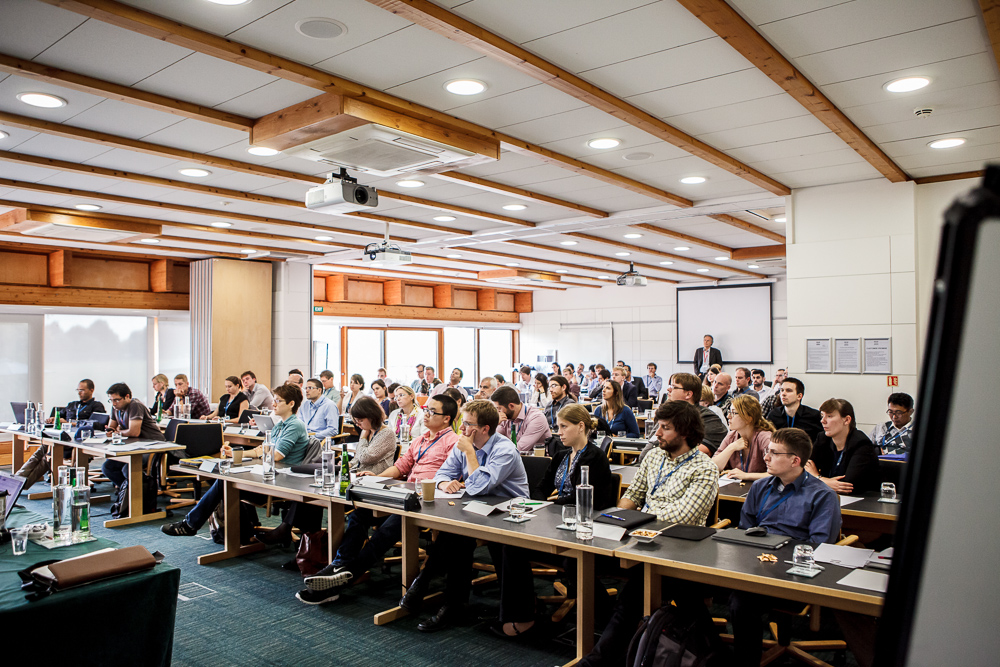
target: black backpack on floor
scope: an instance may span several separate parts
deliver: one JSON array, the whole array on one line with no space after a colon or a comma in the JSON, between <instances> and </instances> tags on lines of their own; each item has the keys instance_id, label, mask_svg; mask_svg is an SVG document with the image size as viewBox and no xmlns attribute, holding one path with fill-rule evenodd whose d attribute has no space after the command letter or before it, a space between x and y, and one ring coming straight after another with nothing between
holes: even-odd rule
<instances>
[{"instance_id":1,"label":"black backpack on floor","mask_svg":"<svg viewBox=\"0 0 1000 667\"><path fill-rule=\"evenodd\" d=\"M732 664L732 655L729 649L720 639L707 609L699 607L694 611L681 612L677 607L666 605L644 619L630 643L625 664L629 667L723 667Z\"/></svg>"},{"instance_id":2,"label":"black backpack on floor","mask_svg":"<svg viewBox=\"0 0 1000 667\"><path fill-rule=\"evenodd\" d=\"M158 491L158 487L156 479L146 473L142 473L142 493L143 503L142 513L152 513L156 511L156 507ZM110 511L113 518L124 518L129 516L129 482L127 478L119 489L118 496L118 502L110 506Z\"/></svg>"}]
</instances>

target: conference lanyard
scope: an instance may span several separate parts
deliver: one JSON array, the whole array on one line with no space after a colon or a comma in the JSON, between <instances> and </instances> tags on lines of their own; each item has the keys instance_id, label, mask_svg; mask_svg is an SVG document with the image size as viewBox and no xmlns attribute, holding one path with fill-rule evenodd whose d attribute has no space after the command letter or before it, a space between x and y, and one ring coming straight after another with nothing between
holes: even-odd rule
<instances>
[{"instance_id":1,"label":"conference lanyard","mask_svg":"<svg viewBox=\"0 0 1000 667\"><path fill-rule=\"evenodd\" d=\"M839 469L845 453L846 453L846 443L845 445L845 449L841 451L834 468L834 472L835 472Z\"/></svg>"},{"instance_id":2,"label":"conference lanyard","mask_svg":"<svg viewBox=\"0 0 1000 667\"><path fill-rule=\"evenodd\" d=\"M765 511L763 508L765 507L768 500L774 487L770 485L762 501L761 506L762 510L758 518L758 525L776 508L795 494L797 490L794 490L790 493L781 497L777 502Z\"/></svg>"},{"instance_id":3,"label":"conference lanyard","mask_svg":"<svg viewBox=\"0 0 1000 667\"><path fill-rule=\"evenodd\" d=\"M788 428L794 428L795 421L796 417L796 415L790 415L792 416L787 416L786 420L788 425Z\"/></svg>"},{"instance_id":4,"label":"conference lanyard","mask_svg":"<svg viewBox=\"0 0 1000 667\"><path fill-rule=\"evenodd\" d=\"M672 474L692 460L695 457L693 452L684 462L676 465L661 481L662 469L666 461L669 457L666 454L661 461L660 467L658 471L657 480L647 497L652 498L658 488L662 482L666 482Z\"/></svg>"},{"instance_id":5,"label":"conference lanyard","mask_svg":"<svg viewBox=\"0 0 1000 667\"><path fill-rule=\"evenodd\" d=\"M893 436L888 428L880 443L880 448L884 448L888 442L897 438L901 438L909 429L909 424L903 428L898 430ZM891 425L889 428L892 429Z\"/></svg>"},{"instance_id":6,"label":"conference lanyard","mask_svg":"<svg viewBox=\"0 0 1000 667\"><path fill-rule=\"evenodd\" d=\"M447 429L445 429L440 432L438 436L432 441L422 450L418 450L417 456L415 458L414 462L414 466L418 463L422 457L426 454L429 449L433 447L436 442L447 433Z\"/></svg>"},{"instance_id":7,"label":"conference lanyard","mask_svg":"<svg viewBox=\"0 0 1000 667\"><path fill-rule=\"evenodd\" d=\"M559 487L559 496L563 496L563 491L567 476L574 463L572 453L571 451L567 456L567 465L564 471L563 477ZM577 458L580 457L578 453ZM582 455L582 449L581 452Z\"/></svg>"}]
</instances>

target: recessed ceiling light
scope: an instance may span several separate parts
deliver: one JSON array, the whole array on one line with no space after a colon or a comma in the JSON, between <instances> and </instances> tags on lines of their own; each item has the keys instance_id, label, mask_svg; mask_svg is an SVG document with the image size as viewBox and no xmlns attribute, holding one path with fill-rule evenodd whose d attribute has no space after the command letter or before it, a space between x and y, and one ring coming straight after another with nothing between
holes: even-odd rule
<instances>
[{"instance_id":1,"label":"recessed ceiling light","mask_svg":"<svg viewBox=\"0 0 1000 667\"><path fill-rule=\"evenodd\" d=\"M399 187L410 188L418 188L424 186L425 184L423 181L411 179L396 181L396 183Z\"/></svg>"},{"instance_id":2,"label":"recessed ceiling light","mask_svg":"<svg viewBox=\"0 0 1000 667\"><path fill-rule=\"evenodd\" d=\"M429 269L428 272L434 274L443 274L444 272L443 270L439 269Z\"/></svg>"},{"instance_id":3,"label":"recessed ceiling light","mask_svg":"<svg viewBox=\"0 0 1000 667\"><path fill-rule=\"evenodd\" d=\"M505 266L510 267L516 267L520 266L520 264L516 262L512 262L508 263L505 263Z\"/></svg>"},{"instance_id":4,"label":"recessed ceiling light","mask_svg":"<svg viewBox=\"0 0 1000 667\"><path fill-rule=\"evenodd\" d=\"M0 132L0 140L7 138L9 135L7 132L1 131Z\"/></svg>"},{"instance_id":5,"label":"recessed ceiling light","mask_svg":"<svg viewBox=\"0 0 1000 667\"><path fill-rule=\"evenodd\" d=\"M556 270L555 273L560 274L564 274L568 273L568 271L564 269L558 269L560 270Z\"/></svg>"},{"instance_id":6,"label":"recessed ceiling light","mask_svg":"<svg viewBox=\"0 0 1000 667\"><path fill-rule=\"evenodd\" d=\"M246 4L252 0L207 0L214 4L232 6Z\"/></svg>"},{"instance_id":7,"label":"recessed ceiling light","mask_svg":"<svg viewBox=\"0 0 1000 667\"><path fill-rule=\"evenodd\" d=\"M139 240L140 243L149 244L156 244L160 243L160 239L150 238L144 238Z\"/></svg>"},{"instance_id":8,"label":"recessed ceiling light","mask_svg":"<svg viewBox=\"0 0 1000 667\"><path fill-rule=\"evenodd\" d=\"M928 144L929 147L933 149L945 149L959 146L965 143L965 139L961 138L948 138L933 141Z\"/></svg>"},{"instance_id":9,"label":"recessed ceiling light","mask_svg":"<svg viewBox=\"0 0 1000 667\"><path fill-rule=\"evenodd\" d=\"M525 210L528 206L521 204L509 204L502 207L504 210L513 211L518 211Z\"/></svg>"},{"instance_id":10,"label":"recessed ceiling light","mask_svg":"<svg viewBox=\"0 0 1000 667\"><path fill-rule=\"evenodd\" d=\"M717 261L722 262L729 261L730 257L720 256L714 258L716 262Z\"/></svg>"},{"instance_id":11,"label":"recessed ceiling light","mask_svg":"<svg viewBox=\"0 0 1000 667\"><path fill-rule=\"evenodd\" d=\"M609 149L614 148L620 145L620 140L613 138L596 138L598 139L593 139L587 142L587 144L590 148L597 149Z\"/></svg>"},{"instance_id":12,"label":"recessed ceiling light","mask_svg":"<svg viewBox=\"0 0 1000 667\"><path fill-rule=\"evenodd\" d=\"M67 101L60 97L44 93L30 92L17 94L16 98L27 105L43 108L59 108L67 105Z\"/></svg>"},{"instance_id":13,"label":"recessed ceiling light","mask_svg":"<svg viewBox=\"0 0 1000 667\"><path fill-rule=\"evenodd\" d=\"M684 246L679 246L677 247L673 247L674 251L686 251L690 250L690 247Z\"/></svg>"},{"instance_id":14,"label":"recessed ceiling light","mask_svg":"<svg viewBox=\"0 0 1000 667\"><path fill-rule=\"evenodd\" d=\"M221 222L215 222L211 223L211 227L222 228L229 228L233 226L233 223L219 221Z\"/></svg>"},{"instance_id":15,"label":"recessed ceiling light","mask_svg":"<svg viewBox=\"0 0 1000 667\"><path fill-rule=\"evenodd\" d=\"M79 204L74 206L75 208L82 211L97 211L102 209L102 206L97 205L93 204Z\"/></svg>"},{"instance_id":16,"label":"recessed ceiling light","mask_svg":"<svg viewBox=\"0 0 1000 667\"><path fill-rule=\"evenodd\" d=\"M439 216L434 216L433 220L441 222L448 222L455 221L457 217L446 215Z\"/></svg>"},{"instance_id":17,"label":"recessed ceiling light","mask_svg":"<svg viewBox=\"0 0 1000 667\"><path fill-rule=\"evenodd\" d=\"M610 278L610 276L604 275L599 275L597 278L600 280L609 280Z\"/></svg>"},{"instance_id":18,"label":"recessed ceiling light","mask_svg":"<svg viewBox=\"0 0 1000 667\"><path fill-rule=\"evenodd\" d=\"M333 240L333 237L324 235L320 235L315 237L315 240L318 241L324 242Z\"/></svg>"},{"instance_id":19,"label":"recessed ceiling light","mask_svg":"<svg viewBox=\"0 0 1000 667\"><path fill-rule=\"evenodd\" d=\"M889 82L884 85L885 90L896 93L909 92L917 90L929 85L930 81L927 77L907 77L894 80Z\"/></svg>"},{"instance_id":20,"label":"recessed ceiling light","mask_svg":"<svg viewBox=\"0 0 1000 667\"><path fill-rule=\"evenodd\" d=\"M627 252L616 252L615 255L621 257L631 256L629 255L632 253Z\"/></svg>"},{"instance_id":21,"label":"recessed ceiling light","mask_svg":"<svg viewBox=\"0 0 1000 667\"><path fill-rule=\"evenodd\" d=\"M699 184L704 183L707 179L703 177L693 176L691 177L687 177L680 179L680 182L684 184Z\"/></svg>"},{"instance_id":22,"label":"recessed ceiling light","mask_svg":"<svg viewBox=\"0 0 1000 667\"><path fill-rule=\"evenodd\" d=\"M447 253L446 258L453 259L458 259L462 258L462 254L448 254Z\"/></svg>"},{"instance_id":23,"label":"recessed ceiling light","mask_svg":"<svg viewBox=\"0 0 1000 667\"><path fill-rule=\"evenodd\" d=\"M668 266L666 265L671 265L675 262L671 261L662 261L658 264Z\"/></svg>"},{"instance_id":24,"label":"recessed ceiling light","mask_svg":"<svg viewBox=\"0 0 1000 667\"><path fill-rule=\"evenodd\" d=\"M487 85L481 81L469 79L461 79L447 82L444 87L448 91L454 94L467 96L479 94L487 89Z\"/></svg>"},{"instance_id":25,"label":"recessed ceiling light","mask_svg":"<svg viewBox=\"0 0 1000 667\"><path fill-rule=\"evenodd\" d=\"M753 264L747 264L748 268L754 269L758 269L759 267L759 265Z\"/></svg>"},{"instance_id":26,"label":"recessed ceiling light","mask_svg":"<svg viewBox=\"0 0 1000 667\"><path fill-rule=\"evenodd\" d=\"M277 155L280 151L262 146L252 146L247 149L247 152L253 155L265 157Z\"/></svg>"},{"instance_id":27,"label":"recessed ceiling light","mask_svg":"<svg viewBox=\"0 0 1000 667\"><path fill-rule=\"evenodd\" d=\"M258 251L256 249L244 248L239 251L240 253L248 255L254 254Z\"/></svg>"},{"instance_id":28,"label":"recessed ceiling light","mask_svg":"<svg viewBox=\"0 0 1000 667\"><path fill-rule=\"evenodd\" d=\"M782 223L786 222L786 216L783 215L773 218L774 223L775 222Z\"/></svg>"},{"instance_id":29,"label":"recessed ceiling light","mask_svg":"<svg viewBox=\"0 0 1000 667\"><path fill-rule=\"evenodd\" d=\"M649 152L634 152L622 156L624 160L629 161L640 161L648 159L654 156Z\"/></svg>"},{"instance_id":30,"label":"recessed ceiling light","mask_svg":"<svg viewBox=\"0 0 1000 667\"><path fill-rule=\"evenodd\" d=\"M330 18L309 18L298 21L295 25L296 31L305 36L315 39L333 39L347 33L347 27L343 24Z\"/></svg>"},{"instance_id":31,"label":"recessed ceiling light","mask_svg":"<svg viewBox=\"0 0 1000 667\"><path fill-rule=\"evenodd\" d=\"M564 241L560 242L560 245L567 246L573 246L578 244L578 242L569 240L568 241Z\"/></svg>"},{"instance_id":32,"label":"recessed ceiling light","mask_svg":"<svg viewBox=\"0 0 1000 667\"><path fill-rule=\"evenodd\" d=\"M699 268L695 271L702 273L706 273L710 270L707 268Z\"/></svg>"},{"instance_id":33,"label":"recessed ceiling light","mask_svg":"<svg viewBox=\"0 0 1000 667\"><path fill-rule=\"evenodd\" d=\"M208 176L212 173L208 170L197 168L186 168L184 169L180 169L179 173L186 176L199 178Z\"/></svg>"},{"instance_id":34,"label":"recessed ceiling light","mask_svg":"<svg viewBox=\"0 0 1000 667\"><path fill-rule=\"evenodd\" d=\"M637 233L628 233L624 235L624 238L629 239L637 239L642 237L644 235Z\"/></svg>"}]
</instances>

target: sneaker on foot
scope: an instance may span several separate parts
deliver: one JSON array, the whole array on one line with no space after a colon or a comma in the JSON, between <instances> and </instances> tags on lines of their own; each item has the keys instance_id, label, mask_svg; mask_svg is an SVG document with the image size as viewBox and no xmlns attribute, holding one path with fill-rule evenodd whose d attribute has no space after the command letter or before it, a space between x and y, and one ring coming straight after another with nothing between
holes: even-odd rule
<instances>
[{"instance_id":1,"label":"sneaker on foot","mask_svg":"<svg viewBox=\"0 0 1000 667\"><path fill-rule=\"evenodd\" d=\"M336 601L339 597L340 587L335 587L326 590L318 591L320 590L303 589L296 593L296 598L305 603L311 605L320 605L329 602Z\"/></svg>"},{"instance_id":2,"label":"sneaker on foot","mask_svg":"<svg viewBox=\"0 0 1000 667\"><path fill-rule=\"evenodd\" d=\"M310 591L324 591L336 587L342 586L349 582L353 577L352 573L345 569L340 569L330 574L324 575L316 575L305 578L304 582Z\"/></svg>"},{"instance_id":3,"label":"sneaker on foot","mask_svg":"<svg viewBox=\"0 0 1000 667\"><path fill-rule=\"evenodd\" d=\"M194 536L198 532L183 520L178 522L161 525L161 531L166 534L173 536Z\"/></svg>"}]
</instances>

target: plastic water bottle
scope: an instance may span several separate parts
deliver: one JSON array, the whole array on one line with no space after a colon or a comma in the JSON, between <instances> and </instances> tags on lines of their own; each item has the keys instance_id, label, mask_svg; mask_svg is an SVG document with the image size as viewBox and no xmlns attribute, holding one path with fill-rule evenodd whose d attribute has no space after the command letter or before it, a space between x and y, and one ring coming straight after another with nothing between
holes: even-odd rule
<instances>
[{"instance_id":1,"label":"plastic water bottle","mask_svg":"<svg viewBox=\"0 0 1000 667\"><path fill-rule=\"evenodd\" d=\"M55 541L69 541L72 534L72 518L73 488L70 482L69 466L58 466L58 483L53 489L53 537Z\"/></svg>"},{"instance_id":2,"label":"plastic water bottle","mask_svg":"<svg viewBox=\"0 0 1000 667\"><path fill-rule=\"evenodd\" d=\"M589 466L580 466L581 484L576 486L576 496L577 520L575 532L577 539L586 540L592 540L594 532L593 511L594 491L589 482Z\"/></svg>"}]
</instances>

